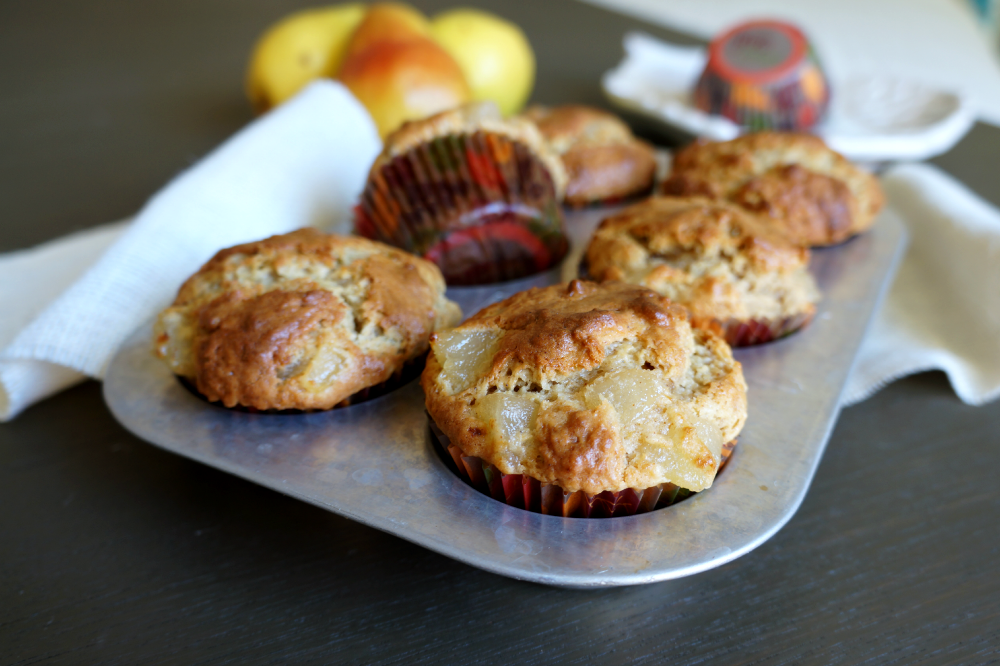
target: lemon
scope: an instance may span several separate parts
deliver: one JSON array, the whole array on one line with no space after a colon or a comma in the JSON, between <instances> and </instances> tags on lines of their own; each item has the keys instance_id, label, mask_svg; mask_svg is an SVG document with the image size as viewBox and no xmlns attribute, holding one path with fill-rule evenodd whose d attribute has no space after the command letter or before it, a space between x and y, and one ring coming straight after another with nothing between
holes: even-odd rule
<instances>
[{"instance_id":1,"label":"lemon","mask_svg":"<svg viewBox=\"0 0 1000 666\"><path fill-rule=\"evenodd\" d=\"M535 57L527 38L517 25L484 11L468 8L456 8L435 16L431 23L431 35L458 63L470 88L474 100L494 100L505 116L517 113L525 104L533 88L535 75Z\"/></svg>"},{"instance_id":2,"label":"lemon","mask_svg":"<svg viewBox=\"0 0 1000 666\"><path fill-rule=\"evenodd\" d=\"M350 37L365 15L365 6L359 2L306 10L293 13L270 27L259 39L252 54L246 81L247 94L257 110L262 112L285 101L310 82L321 77L333 77L339 68Z\"/></svg>"}]
</instances>

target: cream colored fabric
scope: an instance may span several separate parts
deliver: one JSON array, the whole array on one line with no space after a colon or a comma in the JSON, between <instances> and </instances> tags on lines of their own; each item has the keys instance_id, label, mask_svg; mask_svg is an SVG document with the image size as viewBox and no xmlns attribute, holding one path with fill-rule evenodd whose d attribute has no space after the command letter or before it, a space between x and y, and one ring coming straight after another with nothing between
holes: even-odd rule
<instances>
[{"instance_id":1,"label":"cream colored fabric","mask_svg":"<svg viewBox=\"0 0 1000 666\"><path fill-rule=\"evenodd\" d=\"M957 395L968 404L979 405L1000 396L1000 211L936 168L922 163L895 167L881 179L890 206L906 221L910 234L910 246L882 308L874 320L863 345L844 395L845 405L859 402L898 377L929 369L945 370Z\"/></svg>"}]
</instances>

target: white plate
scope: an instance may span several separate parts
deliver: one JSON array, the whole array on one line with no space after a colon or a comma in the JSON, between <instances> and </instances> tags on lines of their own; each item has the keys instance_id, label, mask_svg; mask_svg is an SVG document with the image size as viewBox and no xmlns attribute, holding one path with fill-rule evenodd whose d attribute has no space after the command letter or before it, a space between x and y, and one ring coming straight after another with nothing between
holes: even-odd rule
<instances>
[{"instance_id":1,"label":"white plate","mask_svg":"<svg viewBox=\"0 0 1000 666\"><path fill-rule=\"evenodd\" d=\"M859 75L843 81L831 81L832 99L827 119L816 131L831 147L852 160L869 162L925 159L947 151L962 138L974 122L973 110L968 100L952 92L932 89L912 81ZM625 59L602 77L602 86L609 99L622 107L642 114L694 135L713 140L728 140L740 135L740 128L727 118L705 114L692 105L691 93L706 61L705 48L673 45L640 33L629 33L624 37Z\"/></svg>"}]
</instances>

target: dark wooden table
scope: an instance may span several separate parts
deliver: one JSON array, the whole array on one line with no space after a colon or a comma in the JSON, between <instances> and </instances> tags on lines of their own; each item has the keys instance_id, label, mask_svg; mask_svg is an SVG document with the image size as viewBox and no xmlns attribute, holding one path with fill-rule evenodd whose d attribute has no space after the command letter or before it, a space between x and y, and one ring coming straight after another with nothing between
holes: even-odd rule
<instances>
[{"instance_id":1,"label":"dark wooden table","mask_svg":"<svg viewBox=\"0 0 1000 666\"><path fill-rule=\"evenodd\" d=\"M580 663L995 663L1000 661L1000 492L1000 403L973 409L957 401L942 374L929 373L895 383L870 400L844 411L808 496L791 523L756 551L719 569L664 584L602 591L568 591L517 582L478 571L379 532L162 451L129 435L110 416L93 381L36 406L0 430L0 662L6 663ZM12 250L132 214L159 187L252 118L241 91L244 62L257 32L301 1L225 0L7 1L0 8L0 251ZM602 103L598 76L620 59L622 33L635 27L678 40L685 38L570 0L482 2L526 27L540 61L536 101ZM1000 129L978 124L960 145L935 162L995 203L1000 203ZM431 12L446 4L429 0L417 4Z\"/></svg>"}]
</instances>

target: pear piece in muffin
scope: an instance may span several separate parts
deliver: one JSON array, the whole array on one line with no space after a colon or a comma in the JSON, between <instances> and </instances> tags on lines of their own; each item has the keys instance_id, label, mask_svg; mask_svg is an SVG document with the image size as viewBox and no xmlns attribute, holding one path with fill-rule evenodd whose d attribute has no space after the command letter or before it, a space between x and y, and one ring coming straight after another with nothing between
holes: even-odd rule
<instances>
[{"instance_id":1,"label":"pear piece in muffin","mask_svg":"<svg viewBox=\"0 0 1000 666\"><path fill-rule=\"evenodd\" d=\"M561 507L573 504L568 496L582 491L590 500L603 493L641 493L668 483L694 492L710 488L723 459L725 446L739 434L746 417L746 387L740 366L726 343L712 331L691 327L686 311L650 289L618 282L603 284L574 279L571 283L524 291L484 309L458 327L435 333L422 380L428 413L448 441L463 456L480 458L504 475L520 475L529 495L533 482L541 495L520 504L549 514L555 505L538 502L554 488Z\"/></svg>"}]
</instances>

